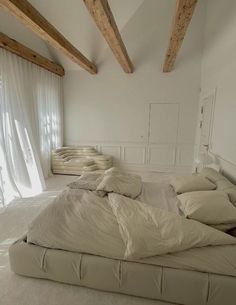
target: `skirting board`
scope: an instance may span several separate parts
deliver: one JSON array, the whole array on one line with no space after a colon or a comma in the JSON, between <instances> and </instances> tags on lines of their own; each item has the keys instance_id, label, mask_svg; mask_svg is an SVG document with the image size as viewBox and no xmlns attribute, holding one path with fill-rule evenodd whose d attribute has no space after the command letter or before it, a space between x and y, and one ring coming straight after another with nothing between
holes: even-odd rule
<instances>
[{"instance_id":1,"label":"skirting board","mask_svg":"<svg viewBox=\"0 0 236 305\"><path fill-rule=\"evenodd\" d=\"M193 172L193 170L192 166L186 167L169 167L171 168L165 167L167 168L156 167L144 165L145 166L132 165L123 163L123 164L116 162L115 161L114 165L128 171L142 172L149 173L172 173L189 174Z\"/></svg>"}]
</instances>

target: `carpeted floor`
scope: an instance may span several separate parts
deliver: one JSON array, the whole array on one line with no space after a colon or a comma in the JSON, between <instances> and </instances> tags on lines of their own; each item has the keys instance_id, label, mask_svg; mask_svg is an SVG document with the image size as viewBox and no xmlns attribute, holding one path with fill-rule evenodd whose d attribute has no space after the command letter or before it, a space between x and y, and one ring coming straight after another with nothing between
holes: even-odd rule
<instances>
[{"instance_id":1,"label":"carpeted floor","mask_svg":"<svg viewBox=\"0 0 236 305\"><path fill-rule=\"evenodd\" d=\"M28 223L50 202L67 183L75 179L75 177L67 176L55 176L47 180L47 191L37 197L24 199L18 199L9 204L7 208L1 210L0 217L0 305L80 305L166 305L171 304L123 295L103 292L71 285L67 285L50 281L23 277L17 275L10 271L8 256L8 248L11 243L24 234L27 230ZM151 180L159 181L167 178L166 174L155 176L147 175L143 177L146 181Z\"/></svg>"}]
</instances>

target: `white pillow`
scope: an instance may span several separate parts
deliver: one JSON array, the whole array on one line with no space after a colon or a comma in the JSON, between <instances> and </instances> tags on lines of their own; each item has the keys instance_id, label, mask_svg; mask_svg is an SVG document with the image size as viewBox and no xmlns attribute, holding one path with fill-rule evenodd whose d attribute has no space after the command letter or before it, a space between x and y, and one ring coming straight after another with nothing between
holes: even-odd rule
<instances>
[{"instance_id":1,"label":"white pillow","mask_svg":"<svg viewBox=\"0 0 236 305\"><path fill-rule=\"evenodd\" d=\"M79 189L96 190L96 189L98 185L102 180L102 174L98 173L86 173L82 175L78 178L78 179L68 184L67 186L72 189Z\"/></svg>"},{"instance_id":2,"label":"white pillow","mask_svg":"<svg viewBox=\"0 0 236 305\"><path fill-rule=\"evenodd\" d=\"M96 191L97 187L102 180L103 179L103 175L99 173L86 173L82 175L78 179L68 184L67 186L72 189L82 189L86 190L95 191L97 195L101 196L99 197L104 197L106 193L102 191Z\"/></svg>"},{"instance_id":3,"label":"white pillow","mask_svg":"<svg viewBox=\"0 0 236 305\"><path fill-rule=\"evenodd\" d=\"M211 181L216 184L217 190L225 191L228 195L230 200L234 205L236 208L236 186L232 183L225 177L219 173L215 170L211 168L205 167L200 174L201 175L207 178Z\"/></svg>"},{"instance_id":4,"label":"white pillow","mask_svg":"<svg viewBox=\"0 0 236 305\"><path fill-rule=\"evenodd\" d=\"M236 208L236 187L232 187L234 188L226 189L225 191L228 195L230 199L230 200Z\"/></svg>"},{"instance_id":5,"label":"white pillow","mask_svg":"<svg viewBox=\"0 0 236 305\"><path fill-rule=\"evenodd\" d=\"M236 227L236 223L232 223L228 224L224 224L212 225L210 226L216 229L224 232L229 232L227 231L231 230Z\"/></svg>"},{"instance_id":6,"label":"white pillow","mask_svg":"<svg viewBox=\"0 0 236 305\"><path fill-rule=\"evenodd\" d=\"M140 194L142 190L142 181L140 176L125 173L117 172L113 172L113 173L104 175L103 179L97 188L97 191L104 191L109 193L112 192L123 195L128 197L135 198L140 195Z\"/></svg>"},{"instance_id":7,"label":"white pillow","mask_svg":"<svg viewBox=\"0 0 236 305\"><path fill-rule=\"evenodd\" d=\"M177 196L181 203L180 207L186 217L192 219L196 220L205 224L211 225L234 224L236 223L236 209L229 200L227 195L225 192L217 191L206 191L202 192L195 192L185 193Z\"/></svg>"},{"instance_id":8,"label":"white pillow","mask_svg":"<svg viewBox=\"0 0 236 305\"><path fill-rule=\"evenodd\" d=\"M207 164L207 168L209 168L213 169L217 172L220 173L220 168L221 170L220 165L213 163L209 163L211 164Z\"/></svg>"},{"instance_id":9,"label":"white pillow","mask_svg":"<svg viewBox=\"0 0 236 305\"><path fill-rule=\"evenodd\" d=\"M172 177L170 184L172 185L176 193L180 194L183 193L197 191L201 191L214 190L217 186L206 178L202 176L192 175L188 175L190 176L178 176Z\"/></svg>"}]
</instances>

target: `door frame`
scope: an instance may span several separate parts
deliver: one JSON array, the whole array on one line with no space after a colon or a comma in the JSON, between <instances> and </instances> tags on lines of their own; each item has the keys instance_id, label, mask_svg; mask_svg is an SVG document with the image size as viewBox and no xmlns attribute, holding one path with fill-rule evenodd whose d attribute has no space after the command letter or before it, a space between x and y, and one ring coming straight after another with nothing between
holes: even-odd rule
<instances>
[{"instance_id":1,"label":"door frame","mask_svg":"<svg viewBox=\"0 0 236 305\"><path fill-rule=\"evenodd\" d=\"M200 130L201 126L200 123L201 125L202 118L201 109L204 103L202 102L206 99L210 97L212 97L212 102L211 117L210 121L209 140L209 146L207 151L207 155L214 157L215 155L212 150L212 138L214 127L214 120L215 108L216 100L217 88L215 88L207 93L201 96L200 95L200 99L199 110L200 110L198 123L198 127ZM199 138L197 150L197 158L199 159L200 150L201 142L201 129L199 133ZM203 161L202 163L204 163ZM204 164L203 165L204 167Z\"/></svg>"}]
</instances>

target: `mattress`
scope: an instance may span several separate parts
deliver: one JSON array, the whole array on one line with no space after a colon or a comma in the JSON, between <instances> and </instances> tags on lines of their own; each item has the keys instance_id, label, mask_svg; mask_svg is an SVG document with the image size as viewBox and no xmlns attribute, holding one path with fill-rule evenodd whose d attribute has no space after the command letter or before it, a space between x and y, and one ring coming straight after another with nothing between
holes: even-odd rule
<instances>
[{"instance_id":1,"label":"mattress","mask_svg":"<svg viewBox=\"0 0 236 305\"><path fill-rule=\"evenodd\" d=\"M115 292L159 300L180 304L193 305L220 305L224 304L231 305L235 305L236 293L236 277L220 275L204 272L172 268L147 263L133 262L118 260L92 255L54 249L49 249L27 243L25 237L12 244L9 250L9 254L11 267L14 272L21 275L56 281L106 291Z\"/></svg>"}]
</instances>

